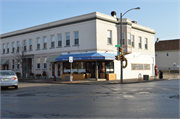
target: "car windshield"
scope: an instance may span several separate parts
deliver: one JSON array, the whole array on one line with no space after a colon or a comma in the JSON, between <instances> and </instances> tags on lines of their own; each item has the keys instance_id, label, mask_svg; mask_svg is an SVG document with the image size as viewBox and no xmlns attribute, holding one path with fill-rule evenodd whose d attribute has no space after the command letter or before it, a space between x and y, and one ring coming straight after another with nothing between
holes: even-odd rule
<instances>
[{"instance_id":1,"label":"car windshield","mask_svg":"<svg viewBox=\"0 0 180 119\"><path fill-rule=\"evenodd\" d=\"M4 72L0 72L0 76L11 75L15 75L14 72L6 71L8 72L2 71Z\"/></svg>"}]
</instances>

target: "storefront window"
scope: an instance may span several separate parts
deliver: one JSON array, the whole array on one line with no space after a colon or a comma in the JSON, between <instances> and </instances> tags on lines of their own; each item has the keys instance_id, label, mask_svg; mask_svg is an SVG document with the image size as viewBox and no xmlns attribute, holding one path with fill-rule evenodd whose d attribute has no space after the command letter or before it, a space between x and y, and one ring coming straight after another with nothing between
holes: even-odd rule
<instances>
[{"instance_id":1,"label":"storefront window","mask_svg":"<svg viewBox=\"0 0 180 119\"><path fill-rule=\"evenodd\" d=\"M114 73L114 62L112 61L110 62L106 62L106 73Z\"/></svg>"},{"instance_id":2,"label":"storefront window","mask_svg":"<svg viewBox=\"0 0 180 119\"><path fill-rule=\"evenodd\" d=\"M76 74L80 74L85 73L85 63L83 62L73 62L72 65L72 73ZM65 62L63 65L64 69L64 73L70 73L70 63L69 62Z\"/></svg>"}]
</instances>

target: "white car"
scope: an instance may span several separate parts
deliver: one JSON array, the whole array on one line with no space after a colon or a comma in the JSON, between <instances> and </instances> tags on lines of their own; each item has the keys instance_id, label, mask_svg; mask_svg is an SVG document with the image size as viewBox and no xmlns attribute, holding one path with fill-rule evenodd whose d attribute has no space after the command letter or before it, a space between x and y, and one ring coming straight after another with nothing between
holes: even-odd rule
<instances>
[{"instance_id":1,"label":"white car","mask_svg":"<svg viewBox=\"0 0 180 119\"><path fill-rule=\"evenodd\" d=\"M12 86L16 88L17 90L18 88L18 78L14 72L10 70L0 70L0 83L1 87L12 87Z\"/></svg>"}]
</instances>

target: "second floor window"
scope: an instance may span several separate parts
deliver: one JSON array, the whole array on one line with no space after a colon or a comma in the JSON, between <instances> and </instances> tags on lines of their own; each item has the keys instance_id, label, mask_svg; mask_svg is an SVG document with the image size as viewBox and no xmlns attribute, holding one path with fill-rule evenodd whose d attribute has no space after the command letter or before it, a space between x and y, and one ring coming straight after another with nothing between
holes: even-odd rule
<instances>
[{"instance_id":1,"label":"second floor window","mask_svg":"<svg viewBox=\"0 0 180 119\"><path fill-rule=\"evenodd\" d=\"M58 47L62 46L62 35L60 33L58 36Z\"/></svg>"},{"instance_id":2,"label":"second floor window","mask_svg":"<svg viewBox=\"0 0 180 119\"><path fill-rule=\"evenodd\" d=\"M46 49L47 47L47 37L43 37L43 48Z\"/></svg>"},{"instance_id":3,"label":"second floor window","mask_svg":"<svg viewBox=\"0 0 180 119\"><path fill-rule=\"evenodd\" d=\"M131 35L131 44L133 48L134 46L134 35Z\"/></svg>"},{"instance_id":4,"label":"second floor window","mask_svg":"<svg viewBox=\"0 0 180 119\"><path fill-rule=\"evenodd\" d=\"M120 41L120 45L122 41L123 40L123 43L121 44L125 45L125 33L122 33L122 40L121 40ZM120 39L121 39L121 33L120 34Z\"/></svg>"},{"instance_id":5,"label":"second floor window","mask_svg":"<svg viewBox=\"0 0 180 119\"><path fill-rule=\"evenodd\" d=\"M20 44L18 40L17 45L17 52L19 52L20 48L19 50Z\"/></svg>"},{"instance_id":6,"label":"second floor window","mask_svg":"<svg viewBox=\"0 0 180 119\"><path fill-rule=\"evenodd\" d=\"M138 42L139 44L139 48L143 48L141 46L141 37L139 37L139 42Z\"/></svg>"},{"instance_id":7,"label":"second floor window","mask_svg":"<svg viewBox=\"0 0 180 119\"><path fill-rule=\"evenodd\" d=\"M108 44L112 44L112 31L108 30L107 33L107 42Z\"/></svg>"},{"instance_id":8,"label":"second floor window","mask_svg":"<svg viewBox=\"0 0 180 119\"><path fill-rule=\"evenodd\" d=\"M66 46L69 46L70 44L70 33L66 33Z\"/></svg>"},{"instance_id":9,"label":"second floor window","mask_svg":"<svg viewBox=\"0 0 180 119\"><path fill-rule=\"evenodd\" d=\"M37 38L37 49L40 49L40 38Z\"/></svg>"},{"instance_id":10,"label":"second floor window","mask_svg":"<svg viewBox=\"0 0 180 119\"><path fill-rule=\"evenodd\" d=\"M7 53L9 53L9 43L7 43Z\"/></svg>"},{"instance_id":11,"label":"second floor window","mask_svg":"<svg viewBox=\"0 0 180 119\"><path fill-rule=\"evenodd\" d=\"M148 40L149 39L145 38L145 49L148 49Z\"/></svg>"},{"instance_id":12,"label":"second floor window","mask_svg":"<svg viewBox=\"0 0 180 119\"><path fill-rule=\"evenodd\" d=\"M131 34L129 32L127 35L128 43L128 45L131 45Z\"/></svg>"},{"instance_id":13,"label":"second floor window","mask_svg":"<svg viewBox=\"0 0 180 119\"><path fill-rule=\"evenodd\" d=\"M15 47L15 43L13 41L12 43L12 51L14 54Z\"/></svg>"},{"instance_id":14,"label":"second floor window","mask_svg":"<svg viewBox=\"0 0 180 119\"><path fill-rule=\"evenodd\" d=\"M5 44L3 44L3 54L5 54Z\"/></svg>"},{"instance_id":15,"label":"second floor window","mask_svg":"<svg viewBox=\"0 0 180 119\"><path fill-rule=\"evenodd\" d=\"M79 32L74 32L74 44L77 45L79 44Z\"/></svg>"},{"instance_id":16,"label":"second floor window","mask_svg":"<svg viewBox=\"0 0 180 119\"><path fill-rule=\"evenodd\" d=\"M25 52L26 50L26 40L24 40L23 43L24 48L23 48Z\"/></svg>"},{"instance_id":17,"label":"second floor window","mask_svg":"<svg viewBox=\"0 0 180 119\"><path fill-rule=\"evenodd\" d=\"M32 50L32 39L30 39L29 42L29 50Z\"/></svg>"},{"instance_id":18,"label":"second floor window","mask_svg":"<svg viewBox=\"0 0 180 119\"><path fill-rule=\"evenodd\" d=\"M54 48L55 46L55 37L53 36L51 36L51 48Z\"/></svg>"}]
</instances>

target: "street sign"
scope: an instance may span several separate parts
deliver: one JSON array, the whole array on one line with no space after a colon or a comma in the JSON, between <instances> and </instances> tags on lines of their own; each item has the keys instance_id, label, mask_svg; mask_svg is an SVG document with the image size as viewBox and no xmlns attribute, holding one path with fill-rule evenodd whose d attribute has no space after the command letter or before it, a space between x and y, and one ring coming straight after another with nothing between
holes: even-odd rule
<instances>
[{"instance_id":1,"label":"street sign","mask_svg":"<svg viewBox=\"0 0 180 119\"><path fill-rule=\"evenodd\" d=\"M73 57L71 55L69 58L69 62L72 63L73 61Z\"/></svg>"},{"instance_id":2,"label":"street sign","mask_svg":"<svg viewBox=\"0 0 180 119\"><path fill-rule=\"evenodd\" d=\"M119 45L115 45L115 47L121 47L120 43Z\"/></svg>"}]
</instances>

